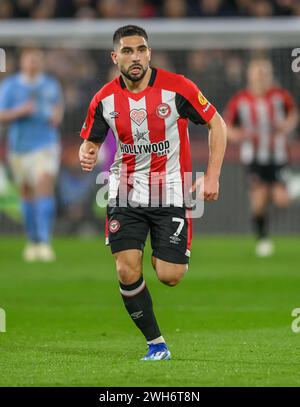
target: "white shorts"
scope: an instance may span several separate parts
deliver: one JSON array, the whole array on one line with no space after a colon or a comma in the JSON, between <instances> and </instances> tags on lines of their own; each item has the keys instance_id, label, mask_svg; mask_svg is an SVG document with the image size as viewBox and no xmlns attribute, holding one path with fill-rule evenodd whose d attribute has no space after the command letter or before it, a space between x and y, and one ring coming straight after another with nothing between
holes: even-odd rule
<instances>
[{"instance_id":1,"label":"white shorts","mask_svg":"<svg viewBox=\"0 0 300 407\"><path fill-rule=\"evenodd\" d=\"M15 181L17 185L27 184L31 186L35 186L42 175L47 174L55 177L58 174L60 161L60 148L57 144L52 146L44 149L26 153L9 153L8 159L13 175Z\"/></svg>"}]
</instances>

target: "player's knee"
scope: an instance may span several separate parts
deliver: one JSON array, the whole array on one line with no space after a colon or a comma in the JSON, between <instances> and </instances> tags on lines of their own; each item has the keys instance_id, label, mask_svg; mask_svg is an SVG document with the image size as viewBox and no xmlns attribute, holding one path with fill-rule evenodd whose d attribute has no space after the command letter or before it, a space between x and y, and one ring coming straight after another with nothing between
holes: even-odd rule
<instances>
[{"instance_id":1,"label":"player's knee","mask_svg":"<svg viewBox=\"0 0 300 407\"><path fill-rule=\"evenodd\" d=\"M187 269L187 265L181 265L184 266L179 268L181 269L174 271L166 271L162 270L158 271L157 272L158 277L161 282L169 286L175 286L181 281L185 274Z\"/></svg>"},{"instance_id":2,"label":"player's knee","mask_svg":"<svg viewBox=\"0 0 300 407\"><path fill-rule=\"evenodd\" d=\"M129 285L135 283L139 278L141 274L141 271L140 266L132 263L122 262L117 262L116 264L117 274L118 272L119 281L124 284Z\"/></svg>"},{"instance_id":3,"label":"player's knee","mask_svg":"<svg viewBox=\"0 0 300 407\"><path fill-rule=\"evenodd\" d=\"M290 204L290 199L288 195L286 194L278 194L273 196L273 203L276 207L284 209L288 207Z\"/></svg>"},{"instance_id":4,"label":"player's knee","mask_svg":"<svg viewBox=\"0 0 300 407\"><path fill-rule=\"evenodd\" d=\"M52 195L54 194L55 182L55 177L47 174L44 174L39 177L35 190L36 188L36 194L40 196L45 196Z\"/></svg>"},{"instance_id":5,"label":"player's knee","mask_svg":"<svg viewBox=\"0 0 300 407\"><path fill-rule=\"evenodd\" d=\"M281 209L285 209L289 207L290 202L287 200L280 200L275 202L274 201L274 205L279 208Z\"/></svg>"},{"instance_id":6,"label":"player's knee","mask_svg":"<svg viewBox=\"0 0 300 407\"><path fill-rule=\"evenodd\" d=\"M32 188L26 184L24 184L19 187L21 198L25 200L30 200L34 198L34 192Z\"/></svg>"},{"instance_id":7,"label":"player's knee","mask_svg":"<svg viewBox=\"0 0 300 407\"><path fill-rule=\"evenodd\" d=\"M181 280L183 278L173 277L169 278L169 277L162 276L158 278L162 283L171 287L173 287L177 285Z\"/></svg>"},{"instance_id":8,"label":"player's knee","mask_svg":"<svg viewBox=\"0 0 300 407\"><path fill-rule=\"evenodd\" d=\"M265 202L253 202L252 205L251 210L252 208L252 214L255 216L261 216L265 214L267 206Z\"/></svg>"},{"instance_id":9,"label":"player's knee","mask_svg":"<svg viewBox=\"0 0 300 407\"><path fill-rule=\"evenodd\" d=\"M169 286L172 287L176 286L180 281L180 279L170 279L160 278L160 281L164 284Z\"/></svg>"}]
</instances>

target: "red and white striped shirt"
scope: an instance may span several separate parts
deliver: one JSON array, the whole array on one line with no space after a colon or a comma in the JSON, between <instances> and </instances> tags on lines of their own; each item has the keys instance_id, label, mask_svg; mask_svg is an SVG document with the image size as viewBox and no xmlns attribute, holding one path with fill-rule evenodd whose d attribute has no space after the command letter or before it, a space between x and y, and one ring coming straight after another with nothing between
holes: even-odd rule
<instances>
[{"instance_id":1,"label":"red and white striped shirt","mask_svg":"<svg viewBox=\"0 0 300 407\"><path fill-rule=\"evenodd\" d=\"M227 106L224 116L227 124L242 128L248 133L248 137L241 143L241 161L245 164L249 164L255 162L261 165L275 164L279 165L284 164L288 161L288 141L286 136L277 132L276 128L286 117L289 112L296 108L294 100L288 91L284 89L276 87L272 87L264 95L259 97L252 94L250 90L246 89L241 91L231 98Z\"/></svg>"},{"instance_id":2,"label":"red and white striped shirt","mask_svg":"<svg viewBox=\"0 0 300 407\"><path fill-rule=\"evenodd\" d=\"M99 143L104 141L109 128L113 131L116 139L117 149L114 162L110 168L109 199L116 199L119 195L124 173L126 180L125 184L131 188L131 201L148 206L153 198L154 184L164 191L166 205L184 206L184 174L192 171L191 155L188 131L188 118L197 124L205 124L211 120L216 110L214 106L206 100L195 84L183 76L160 69L152 68L151 78L146 89L138 93L134 93L128 90L121 76L108 83L97 92L91 102L85 122L81 131L82 138Z\"/></svg>"}]
</instances>

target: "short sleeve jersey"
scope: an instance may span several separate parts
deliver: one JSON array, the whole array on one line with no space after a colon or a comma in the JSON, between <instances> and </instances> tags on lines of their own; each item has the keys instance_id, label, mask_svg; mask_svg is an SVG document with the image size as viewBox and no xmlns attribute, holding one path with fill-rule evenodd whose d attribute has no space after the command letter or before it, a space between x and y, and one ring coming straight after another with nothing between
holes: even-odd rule
<instances>
[{"instance_id":1,"label":"short sleeve jersey","mask_svg":"<svg viewBox=\"0 0 300 407\"><path fill-rule=\"evenodd\" d=\"M216 111L215 107L207 100L196 85L184 76L159 69L152 68L151 76L147 88L141 92L135 93L128 90L121 76L107 84L97 92L90 104L85 122L81 131L81 138L99 143L104 141L109 129L113 131L117 145L117 151L114 162L110 170L111 174L109 192L110 198L116 198L119 192L121 180L126 179L126 183L132 188L132 200L145 205L149 203L154 185L162 184L166 199L166 203L176 206L183 206L184 187L186 174L192 171L191 155L188 130L188 119L195 123L204 125L211 120Z\"/></svg>"},{"instance_id":2,"label":"short sleeve jersey","mask_svg":"<svg viewBox=\"0 0 300 407\"><path fill-rule=\"evenodd\" d=\"M53 77L42 73L33 83L29 82L19 73L2 80L0 87L0 111L8 110L17 108L29 101L33 102L36 108L35 112L32 115L17 119L9 124L8 129L8 144L10 152L21 153L27 153L39 149L47 147L58 142L59 135L57 128L53 127L49 121L55 105L62 103L62 92L59 82Z\"/></svg>"}]
</instances>

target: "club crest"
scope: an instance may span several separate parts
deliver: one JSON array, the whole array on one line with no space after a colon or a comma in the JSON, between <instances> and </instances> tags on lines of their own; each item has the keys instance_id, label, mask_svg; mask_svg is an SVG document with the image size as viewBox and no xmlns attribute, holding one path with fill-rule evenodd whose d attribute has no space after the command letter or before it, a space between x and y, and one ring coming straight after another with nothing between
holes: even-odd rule
<instances>
[{"instance_id":1,"label":"club crest","mask_svg":"<svg viewBox=\"0 0 300 407\"><path fill-rule=\"evenodd\" d=\"M120 229L120 225L119 221L115 220L112 220L109 225L109 229L111 233L115 233Z\"/></svg>"},{"instance_id":2,"label":"club crest","mask_svg":"<svg viewBox=\"0 0 300 407\"><path fill-rule=\"evenodd\" d=\"M163 119L164 119L170 116L171 112L171 110L170 106L166 103L162 103L157 106L156 111L157 116Z\"/></svg>"}]
</instances>

